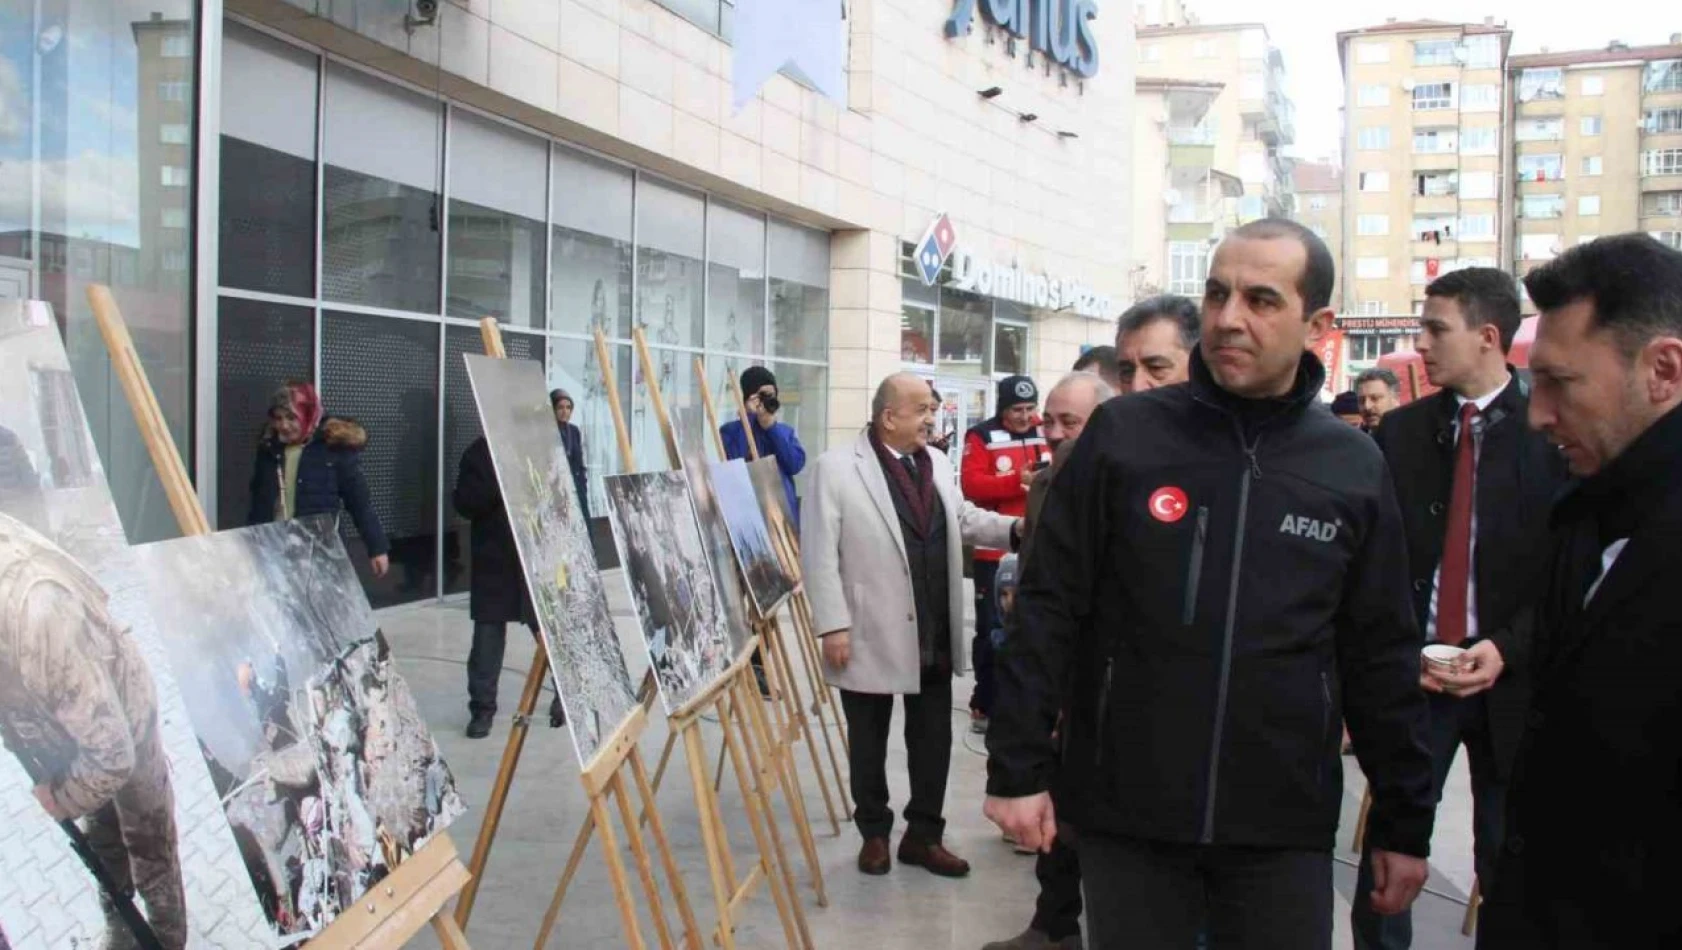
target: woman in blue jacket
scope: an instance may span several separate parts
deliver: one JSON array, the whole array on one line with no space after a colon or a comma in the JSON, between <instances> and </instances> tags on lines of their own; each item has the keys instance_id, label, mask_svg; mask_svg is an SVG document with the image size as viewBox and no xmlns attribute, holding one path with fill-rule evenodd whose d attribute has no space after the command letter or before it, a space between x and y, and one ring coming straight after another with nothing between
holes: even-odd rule
<instances>
[{"instance_id":1,"label":"woman in blue jacket","mask_svg":"<svg viewBox=\"0 0 1682 950\"><path fill-rule=\"evenodd\" d=\"M389 545L371 501L369 489L360 468L360 453L368 441L365 429L350 419L325 417L314 385L292 381L276 391L270 402L268 420L258 450L250 488L251 504L246 523L255 525L322 514L336 515L342 510L347 511L366 545L374 577L383 578L389 569Z\"/></svg>"}]
</instances>

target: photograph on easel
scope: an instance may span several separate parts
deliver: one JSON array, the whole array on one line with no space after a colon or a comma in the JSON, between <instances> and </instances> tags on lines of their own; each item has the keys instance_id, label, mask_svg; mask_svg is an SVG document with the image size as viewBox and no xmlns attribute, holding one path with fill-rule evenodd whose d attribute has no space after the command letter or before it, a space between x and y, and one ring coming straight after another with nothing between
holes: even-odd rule
<instances>
[{"instance_id":1,"label":"photograph on easel","mask_svg":"<svg viewBox=\"0 0 1682 950\"><path fill-rule=\"evenodd\" d=\"M783 573L790 578L798 578L798 551L799 529L789 505L776 458L766 457L747 463L749 476Z\"/></svg>"},{"instance_id":2,"label":"photograph on easel","mask_svg":"<svg viewBox=\"0 0 1682 950\"><path fill-rule=\"evenodd\" d=\"M166 642L186 700L187 712L272 933L293 938L317 933L465 811L454 782L379 629L332 517L320 516L144 545L134 548L155 614L171 616Z\"/></svg>"},{"instance_id":3,"label":"photograph on easel","mask_svg":"<svg viewBox=\"0 0 1682 950\"><path fill-rule=\"evenodd\" d=\"M734 558L729 531L719 505L717 493L710 476L710 466L705 450L695 450L685 453L684 470L704 539L709 549L709 561L725 607L725 622L734 649L738 654L745 649L752 635L746 612L747 596L738 574L733 568Z\"/></svg>"},{"instance_id":4,"label":"photograph on easel","mask_svg":"<svg viewBox=\"0 0 1682 950\"><path fill-rule=\"evenodd\" d=\"M772 615L795 590L797 582L786 569L774 545L747 462L738 459L711 465L711 478L735 554L758 612L762 616ZM763 459L770 462L775 470L776 459Z\"/></svg>"},{"instance_id":5,"label":"photograph on easel","mask_svg":"<svg viewBox=\"0 0 1682 950\"><path fill-rule=\"evenodd\" d=\"M606 481L610 518L619 555L639 617L666 712L671 715L717 682L734 660L736 653L684 474L678 471L607 476Z\"/></svg>"},{"instance_id":6,"label":"photograph on easel","mask_svg":"<svg viewBox=\"0 0 1682 950\"><path fill-rule=\"evenodd\" d=\"M190 724L94 442L53 312L44 302L0 301L0 745L0 916L15 947L122 946L141 940L164 947L264 947L262 915Z\"/></svg>"},{"instance_id":7,"label":"photograph on easel","mask_svg":"<svg viewBox=\"0 0 1682 950\"><path fill-rule=\"evenodd\" d=\"M637 705L636 691L615 628L570 469L547 399L542 366L534 361L497 359L468 353L466 360L487 442L558 693L561 698L581 765L589 765L604 741Z\"/></svg>"}]
</instances>

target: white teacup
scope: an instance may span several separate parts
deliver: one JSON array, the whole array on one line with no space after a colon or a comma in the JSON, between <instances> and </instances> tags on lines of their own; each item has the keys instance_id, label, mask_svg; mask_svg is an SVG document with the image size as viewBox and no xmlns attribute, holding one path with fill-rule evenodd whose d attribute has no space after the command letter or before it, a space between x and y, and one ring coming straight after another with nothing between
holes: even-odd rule
<instances>
[{"instance_id":1,"label":"white teacup","mask_svg":"<svg viewBox=\"0 0 1682 950\"><path fill-rule=\"evenodd\" d=\"M1434 672L1442 674L1455 674L1460 672L1463 665L1463 658L1466 652L1463 647L1439 643L1433 643L1423 647L1422 654L1427 667Z\"/></svg>"}]
</instances>

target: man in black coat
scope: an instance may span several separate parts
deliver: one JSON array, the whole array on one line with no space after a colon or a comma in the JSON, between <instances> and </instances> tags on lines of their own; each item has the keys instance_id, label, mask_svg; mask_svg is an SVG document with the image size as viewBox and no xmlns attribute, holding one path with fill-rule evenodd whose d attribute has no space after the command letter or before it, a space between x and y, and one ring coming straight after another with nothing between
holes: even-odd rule
<instances>
[{"instance_id":1,"label":"man in black coat","mask_svg":"<svg viewBox=\"0 0 1682 950\"><path fill-rule=\"evenodd\" d=\"M1266 218L1233 231L1214 254L1203 302L1203 329L1187 382L1109 401L1093 415L1050 489L1017 600L1019 634L1006 639L990 736L987 815L1025 846L1047 847L1062 816L1076 829L1090 945L1105 950L1186 950L1206 926L1210 947L1330 950L1332 929L1332 849L1342 801L1339 721L1346 718L1376 797L1368 826L1378 873L1374 906L1390 914L1408 907L1425 881L1433 807L1425 698L1418 689L1419 635L1410 602L1405 547L1394 491L1375 442L1329 414L1318 399L1326 371L1307 348L1330 328L1334 264L1322 240L1295 222ZM1059 816L1046 791L1055 776ZM1050 735L1061 710L1060 750Z\"/></svg>"},{"instance_id":2,"label":"man in black coat","mask_svg":"<svg viewBox=\"0 0 1682 950\"><path fill-rule=\"evenodd\" d=\"M1444 275L1427 287L1418 346L1430 382L1442 391L1387 414L1373 432L1394 480L1407 541L1415 614L1426 640L1466 648L1463 673L1438 676L1422 666L1420 684L1429 701L1435 797L1439 798L1460 745L1466 746L1473 789L1475 868L1485 890L1490 885L1500 842L1505 790L1529 698L1528 656L1534 616L1530 606L1546 572L1548 510L1568 478L1561 457L1545 438L1527 427L1528 388L1505 361L1521 321L1519 298L1511 275L1493 268L1467 268ZM1404 950L1412 944L1411 914L1385 916L1375 913L1367 897L1372 889L1370 863L1364 859L1351 905L1355 946L1375 950Z\"/></svg>"},{"instance_id":3,"label":"man in black coat","mask_svg":"<svg viewBox=\"0 0 1682 950\"><path fill-rule=\"evenodd\" d=\"M1532 699L1509 790L1505 842L1479 927L1483 950L1682 946L1682 916L1675 907L1682 843L1682 577L1682 254L1638 233L1578 245L1524 278L1541 316L1530 359L1534 380L1528 420L1562 450L1579 483L1553 512L1555 544L1532 653Z\"/></svg>"},{"instance_id":4,"label":"man in black coat","mask_svg":"<svg viewBox=\"0 0 1682 950\"><path fill-rule=\"evenodd\" d=\"M552 409L556 418L558 433L566 455L578 498L579 508L587 525L591 516L590 512L587 470L581 430L570 422L576 408L572 397L564 389L554 389L550 394Z\"/></svg>"}]
</instances>

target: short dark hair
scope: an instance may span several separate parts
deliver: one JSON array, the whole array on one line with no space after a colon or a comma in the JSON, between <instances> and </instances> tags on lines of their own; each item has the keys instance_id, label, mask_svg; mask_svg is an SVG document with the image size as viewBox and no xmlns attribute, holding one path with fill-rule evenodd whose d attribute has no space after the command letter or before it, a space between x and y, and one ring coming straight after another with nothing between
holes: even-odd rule
<instances>
[{"instance_id":1,"label":"short dark hair","mask_svg":"<svg viewBox=\"0 0 1682 950\"><path fill-rule=\"evenodd\" d=\"M1365 384L1376 381L1385 384L1395 395L1400 393L1400 382L1396 374L1387 368L1379 367L1373 367L1364 371L1357 376L1354 382L1354 388L1357 392Z\"/></svg>"},{"instance_id":2,"label":"short dark hair","mask_svg":"<svg viewBox=\"0 0 1682 950\"><path fill-rule=\"evenodd\" d=\"M1425 292L1427 296L1451 299L1458 303L1468 328L1474 330L1486 325L1493 325L1497 328L1503 353L1510 350L1522 320L1516 282L1509 273L1495 268L1469 267L1443 274L1428 285Z\"/></svg>"},{"instance_id":3,"label":"short dark hair","mask_svg":"<svg viewBox=\"0 0 1682 950\"><path fill-rule=\"evenodd\" d=\"M1108 345L1098 345L1089 348L1081 354L1072 367L1072 371L1079 372L1085 371L1108 372L1114 372L1117 367L1117 352L1114 346Z\"/></svg>"},{"instance_id":4,"label":"short dark hair","mask_svg":"<svg viewBox=\"0 0 1682 950\"><path fill-rule=\"evenodd\" d=\"M1652 338L1662 335L1682 337L1682 252L1668 247L1645 233L1629 233L1602 238L1574 247L1525 276L1524 281L1532 301L1544 313L1584 299L1592 301L1594 325L1615 332L1626 356L1632 356Z\"/></svg>"},{"instance_id":5,"label":"short dark hair","mask_svg":"<svg viewBox=\"0 0 1682 950\"><path fill-rule=\"evenodd\" d=\"M1324 241L1306 226L1288 219L1269 217L1245 224L1229 233L1229 237L1257 240L1288 238L1295 240L1303 246L1306 256L1304 271L1296 286L1303 299L1305 317L1329 306L1336 279L1336 269L1334 260Z\"/></svg>"},{"instance_id":6,"label":"short dark hair","mask_svg":"<svg viewBox=\"0 0 1682 950\"><path fill-rule=\"evenodd\" d=\"M1188 351L1197 348L1201 334L1201 313L1198 303L1184 296L1173 294L1161 294L1141 300L1126 310L1118 320L1117 336L1135 332L1154 322L1161 320L1171 321L1176 325L1182 346Z\"/></svg>"}]
</instances>

